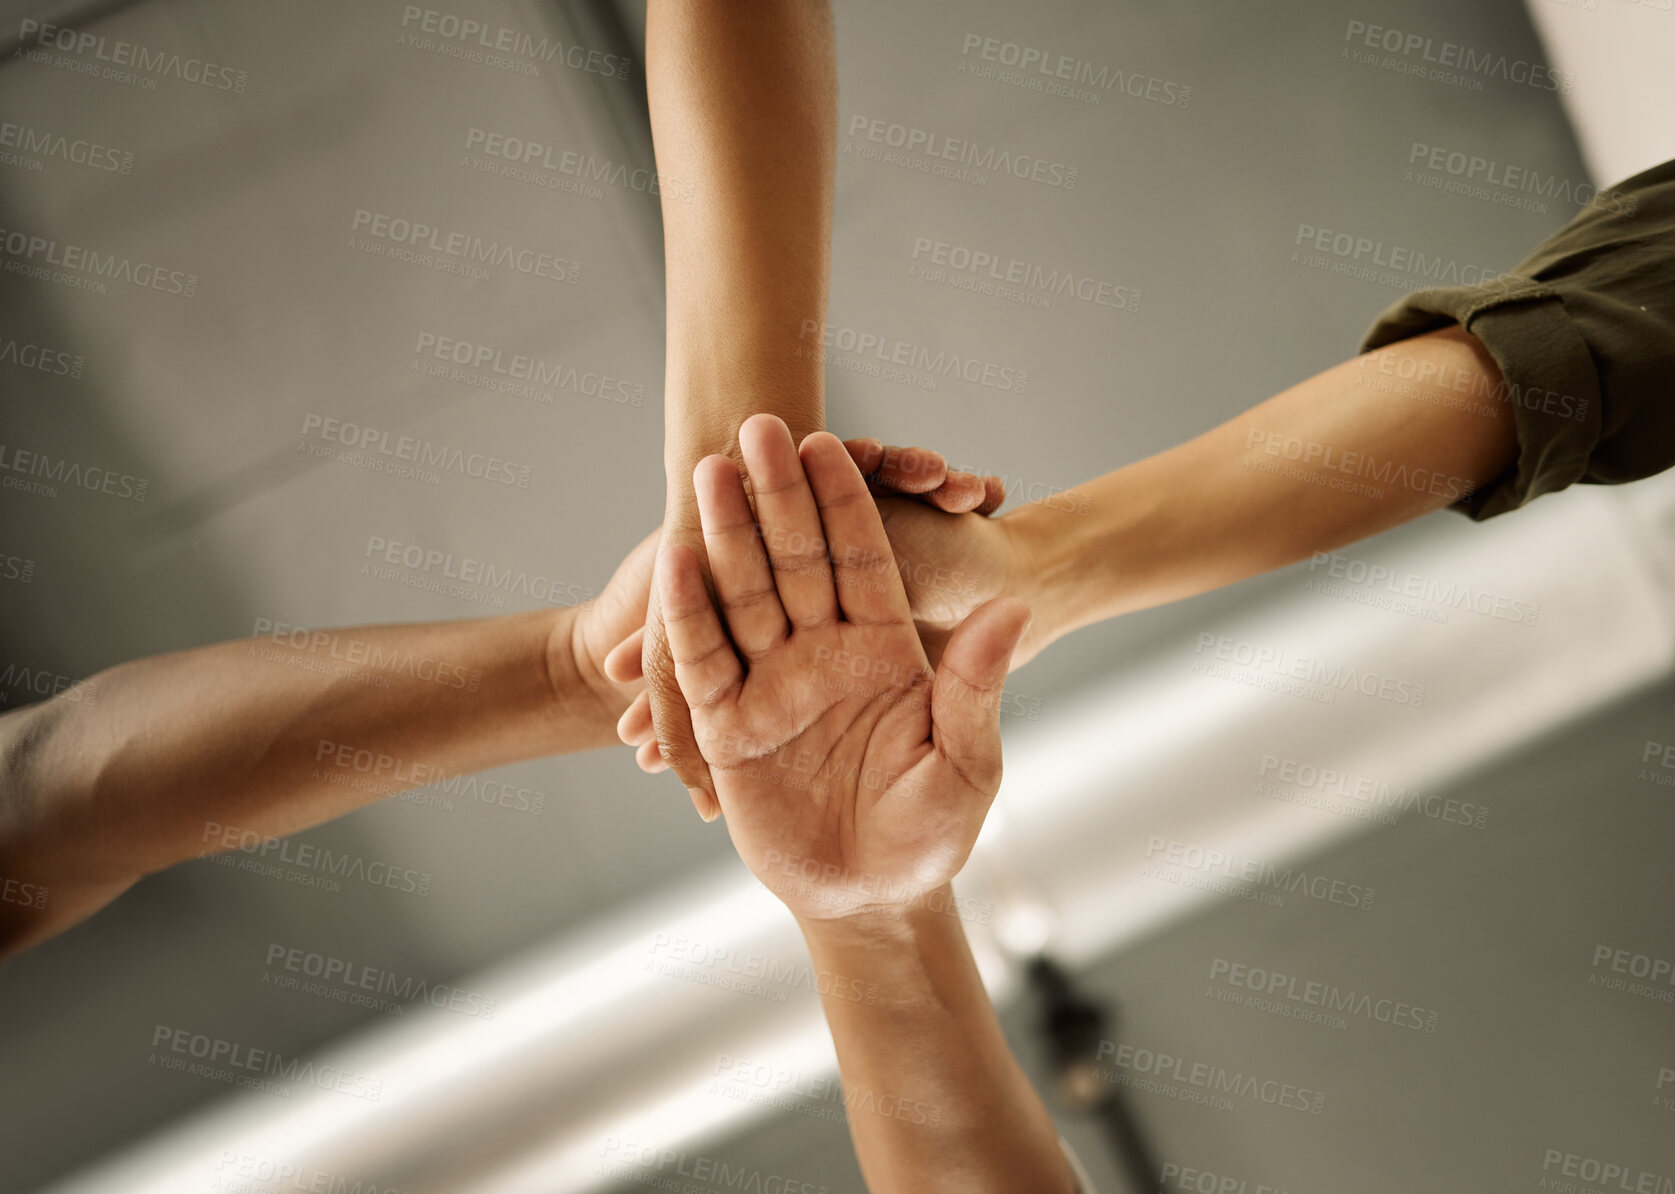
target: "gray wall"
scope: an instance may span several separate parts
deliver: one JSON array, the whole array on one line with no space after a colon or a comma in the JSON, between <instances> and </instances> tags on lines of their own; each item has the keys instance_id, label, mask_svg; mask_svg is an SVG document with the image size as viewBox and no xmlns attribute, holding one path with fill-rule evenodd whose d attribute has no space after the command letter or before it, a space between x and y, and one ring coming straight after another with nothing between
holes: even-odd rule
<instances>
[{"instance_id":1,"label":"gray wall","mask_svg":"<svg viewBox=\"0 0 1675 1194\"><path fill-rule=\"evenodd\" d=\"M0 441L149 479L143 503L69 489L52 498L0 491L0 548L37 563L29 583L0 581L0 662L76 678L123 659L249 634L258 617L309 626L483 615L494 608L364 576L368 537L425 543L591 590L661 512L662 279L657 200L620 186L574 195L463 167L472 127L513 134L636 166L650 165L638 13L509 2L480 8L487 20L598 47L618 38L634 63L626 81L547 65L533 78L404 46L401 3L194 4L149 0L92 20L90 32L208 58L248 73L240 94L163 79L150 91L15 57L0 68L3 117L131 151L132 173L0 165L0 224L197 274L195 299L114 285L106 295L0 273L0 334L84 357L74 380L1 365ZM1555 95L1494 78L1472 91L1353 62L1342 51L1351 18L1541 59L1519 3L1280 4L841 5L839 165L831 322L1027 373L1022 394L943 378L935 390L832 368L828 416L835 431L932 444L1029 492L1065 486L1180 441L1353 351L1367 323L1405 288L1314 270L1292 260L1300 224L1345 231L1473 265L1508 267L1571 215L1437 192L1409 176L1415 141L1586 179ZM1331 861L1392 893L1377 915L1350 923L1321 908L1222 907L1087 974L1092 989L1122 1000L1126 1039L1307 1084L1329 1094L1321 1117L1243 1106L1229 1114L1136 1094L1134 1107L1167 1159L1285 1189L1539 1188L1546 1148L1675 1169L1649 1071L1675 1063L1675 1010L1588 986L1598 942L1671 955L1668 793L1635 777L1639 744L1666 735L1675 692L1642 697L1461 789L1495 811L1480 834L1420 819L1367 835ZM153 1026L173 1023L291 1053L343 1036L373 1014L264 985L266 948L280 942L448 982L731 851L721 827L699 825L677 785L607 753L527 764L505 774L549 795L542 817L460 802L449 812L393 800L301 837L434 874L432 894L318 893L197 861L146 881L91 922L0 967L0 1187L28 1189L226 1093L147 1063ZM1356 1021L1340 1032L1199 998L1215 956L1365 987L1439 1010L1435 1036ZM368 254L352 243L357 208L538 247L581 262L574 286L498 271L479 282ZM529 464L527 490L451 476L423 485L299 452L309 414L351 420ZM1267 589L1263 581L1091 629L1017 673L1013 687L1051 712L1055 699ZM534 355L643 386L638 407L560 391L549 406L414 372L424 331ZM1092 275L1141 294L1135 311L1055 299L1043 310L913 277L920 238ZM980 186L866 158L857 115L1075 166L1073 190L991 173ZM1149 81L1170 104L1106 91L1095 105L975 76L967 35L1041 47ZM841 1125L789 1115L726 1150L736 1162L862 1189ZM1122 1189L1090 1131L1066 1116L1064 1128L1109 1190Z\"/></svg>"}]
</instances>

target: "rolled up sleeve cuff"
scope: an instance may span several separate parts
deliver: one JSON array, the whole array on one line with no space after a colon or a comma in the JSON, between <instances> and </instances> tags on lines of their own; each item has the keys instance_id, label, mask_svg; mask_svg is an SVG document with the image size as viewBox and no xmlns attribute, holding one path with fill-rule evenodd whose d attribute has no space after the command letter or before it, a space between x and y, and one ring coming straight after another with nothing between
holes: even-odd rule
<instances>
[{"instance_id":1,"label":"rolled up sleeve cuff","mask_svg":"<svg viewBox=\"0 0 1675 1194\"><path fill-rule=\"evenodd\" d=\"M1512 469L1455 505L1478 521L1518 508L1538 496L1567 487L1583 477L1601 434L1600 379L1588 346L1555 290L1528 279L1505 277L1479 286L1437 288L1411 293L1383 313L1363 340L1363 353L1456 323L1479 340L1497 363L1503 380L1494 397L1512 404L1519 454Z\"/></svg>"}]
</instances>

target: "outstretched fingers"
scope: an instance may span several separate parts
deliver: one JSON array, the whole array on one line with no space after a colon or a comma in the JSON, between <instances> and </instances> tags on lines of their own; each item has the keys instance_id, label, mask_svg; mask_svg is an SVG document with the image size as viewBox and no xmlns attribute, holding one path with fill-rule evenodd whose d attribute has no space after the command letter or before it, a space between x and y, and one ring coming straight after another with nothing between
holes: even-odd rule
<instances>
[{"instance_id":1,"label":"outstretched fingers","mask_svg":"<svg viewBox=\"0 0 1675 1194\"><path fill-rule=\"evenodd\" d=\"M696 555L682 544L664 547L658 562L657 573L663 620L680 692L690 708L698 712L724 700L737 691L744 671L706 590Z\"/></svg>"},{"instance_id":2,"label":"outstretched fingers","mask_svg":"<svg viewBox=\"0 0 1675 1194\"><path fill-rule=\"evenodd\" d=\"M785 640L789 627L770 563L736 465L728 457L717 455L704 458L694 471L693 481L712 577L733 641L748 660L757 659Z\"/></svg>"},{"instance_id":3,"label":"outstretched fingers","mask_svg":"<svg viewBox=\"0 0 1675 1194\"><path fill-rule=\"evenodd\" d=\"M786 424L776 417L759 413L746 420L739 429L739 444L750 479L757 520L784 613L793 627L819 627L837 620L838 608L819 511Z\"/></svg>"},{"instance_id":4,"label":"outstretched fingers","mask_svg":"<svg viewBox=\"0 0 1675 1194\"><path fill-rule=\"evenodd\" d=\"M864 624L910 623L911 611L900 574L880 514L862 476L843 443L830 433L818 432L805 437L800 450L802 466L809 479L830 554L839 605L848 621Z\"/></svg>"}]
</instances>

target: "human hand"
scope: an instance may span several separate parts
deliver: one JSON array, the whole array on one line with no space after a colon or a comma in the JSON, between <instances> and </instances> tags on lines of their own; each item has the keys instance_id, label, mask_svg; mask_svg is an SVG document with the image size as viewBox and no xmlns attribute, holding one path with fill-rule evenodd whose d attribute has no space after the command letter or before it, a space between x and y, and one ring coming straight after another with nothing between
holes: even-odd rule
<instances>
[{"instance_id":1,"label":"human hand","mask_svg":"<svg viewBox=\"0 0 1675 1194\"><path fill-rule=\"evenodd\" d=\"M712 604L696 554L686 545L663 546L656 581L679 688L733 840L748 867L802 919L822 920L911 903L950 880L968 855L1000 780L999 698L1013 651L1028 627L1028 609L1013 598L989 602L972 613L949 636L940 669L933 671L921 645L880 517L862 476L839 440L825 432L810 435L798 451L782 421L759 414L740 427L739 444L756 493L754 514L736 464L724 456L707 457L693 474L703 536L727 630Z\"/></svg>"},{"instance_id":2,"label":"human hand","mask_svg":"<svg viewBox=\"0 0 1675 1194\"><path fill-rule=\"evenodd\" d=\"M661 526L632 548L598 596L555 620L546 643L547 669L559 715L602 725L606 734L613 734L616 721L645 688L636 675L617 680L606 674L605 660L613 648L644 625L657 546L663 531Z\"/></svg>"},{"instance_id":3,"label":"human hand","mask_svg":"<svg viewBox=\"0 0 1675 1194\"><path fill-rule=\"evenodd\" d=\"M1033 610L1042 595L1036 591L1041 572L1033 561L1020 521L1012 516L997 518L979 517L977 513L951 514L929 508L920 502L882 496L876 501L923 645L931 662L937 664L955 626L985 602L1004 596L1021 597ZM1052 639L1047 621L1037 618L1012 657L1013 669L1029 661Z\"/></svg>"},{"instance_id":4,"label":"human hand","mask_svg":"<svg viewBox=\"0 0 1675 1194\"><path fill-rule=\"evenodd\" d=\"M719 814L703 758L693 741L690 720L675 683L657 593L653 591L643 633L633 634L608 656L606 671L611 680L626 684L645 679L645 692L628 707L617 727L622 741L636 748L636 761L650 773L672 768L688 789L697 811L707 822ZM844 446L866 476L869 490L880 495L910 495L902 500L941 511L990 513L1006 497L1000 479L950 470L941 454L926 449L889 447L874 439L855 439ZM671 505L665 520L665 544L688 546L703 560L703 539L690 489L671 486Z\"/></svg>"},{"instance_id":5,"label":"human hand","mask_svg":"<svg viewBox=\"0 0 1675 1194\"><path fill-rule=\"evenodd\" d=\"M948 469L944 456L933 450L915 447L903 448L885 445L874 437L844 440L844 446L865 478L870 492L876 497L910 496L918 498L916 503L952 514L971 513L988 516L1003 505L1006 495L1002 478Z\"/></svg>"}]
</instances>

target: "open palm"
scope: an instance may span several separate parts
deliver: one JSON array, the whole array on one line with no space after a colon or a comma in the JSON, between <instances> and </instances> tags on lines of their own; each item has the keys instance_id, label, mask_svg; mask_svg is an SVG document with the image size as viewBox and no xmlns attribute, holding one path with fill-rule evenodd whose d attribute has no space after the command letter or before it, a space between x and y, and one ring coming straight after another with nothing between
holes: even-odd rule
<instances>
[{"instance_id":1,"label":"open palm","mask_svg":"<svg viewBox=\"0 0 1675 1194\"><path fill-rule=\"evenodd\" d=\"M891 548L867 485L839 439L822 432L808 437L798 451L780 420L756 415L739 430L756 505L753 512L736 465L723 456L706 458L694 473L706 549L726 629L705 587L698 558L686 547L669 547L658 566L660 594L677 680L737 849L754 873L800 916L825 919L871 906L906 903L941 886L964 864L1000 780L998 700L1012 650L1025 629L1029 613L1018 601L996 601L973 613L950 637L940 670L933 672L919 639Z\"/></svg>"}]
</instances>

